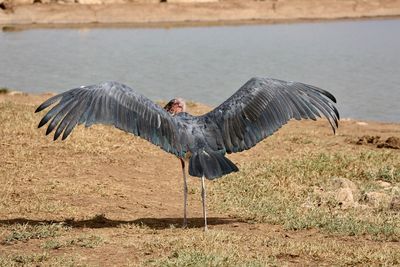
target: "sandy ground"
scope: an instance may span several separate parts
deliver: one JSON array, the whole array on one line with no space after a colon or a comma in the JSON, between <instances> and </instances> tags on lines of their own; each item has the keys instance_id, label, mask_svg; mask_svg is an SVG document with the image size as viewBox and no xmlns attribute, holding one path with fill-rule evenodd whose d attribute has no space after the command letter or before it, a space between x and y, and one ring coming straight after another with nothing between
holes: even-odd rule
<instances>
[{"instance_id":1,"label":"sandy ground","mask_svg":"<svg viewBox=\"0 0 400 267\"><path fill-rule=\"evenodd\" d=\"M321 20L354 18L400 16L400 0L370 0L366 1L352 0L339 1L335 0L273 0L257 1L223 0L215 3L140 3L93 5L71 4L39 4L16 6L10 9L0 9L0 25L47 25L69 26L83 24L95 26L99 24L110 24L116 26L168 26L191 25L228 24L237 23L263 23L311 20Z\"/></svg>"},{"instance_id":2,"label":"sandy ground","mask_svg":"<svg viewBox=\"0 0 400 267\"><path fill-rule=\"evenodd\" d=\"M35 128L42 115L33 113L35 107L50 95L12 95L0 94L0 110L2 114L0 136L0 181L2 185L0 192L1 205L0 218L0 262L6 265L12 263L63 265L124 266L147 265L154 259L177 255L170 251L177 245L185 249L210 249L210 244L222 245L237 244L238 253L245 253L256 259L270 254L274 255L272 264L285 265L305 265L334 264L348 258L347 265L356 256L359 261L352 264L371 264L394 263L400 247L398 242L382 242L366 236L333 236L324 234L315 229L295 231L286 230L280 225L247 222L233 213L217 211L211 207L209 211L210 234L204 235L201 229L203 223L200 203L198 179L189 178L189 229L180 229L182 218L182 180L179 161L173 156L165 153L147 142L110 127L96 126L89 129L78 127L66 142L53 142L50 137L44 136L44 130ZM381 151L373 144L356 145L354 141L365 134L381 136L382 141L391 136L400 137L400 124L345 120L341 122L338 135L332 136L326 121L315 121L291 122L277 133L277 139L268 138L249 151L229 156L240 167L250 162L255 163L264 161L268 158L286 158L291 148L280 141L289 136L299 136L306 133L314 138L315 143L303 145L316 150L319 143L323 142L325 151L357 150L362 151ZM209 107L199 104L190 104L190 113L199 114L208 111ZM35 236L26 238L19 232L26 233L26 227L39 227ZM382 251L381 261L368 260L368 256L375 251ZM47 232L55 223L64 227L53 234ZM305 252L294 253L296 246L301 246ZM310 249L313 245L322 248L322 252ZM352 255L361 248L364 256ZM342 246L345 251L338 252ZM1 259L2 255L10 258ZM231 265L225 262L222 266Z\"/></svg>"}]
</instances>

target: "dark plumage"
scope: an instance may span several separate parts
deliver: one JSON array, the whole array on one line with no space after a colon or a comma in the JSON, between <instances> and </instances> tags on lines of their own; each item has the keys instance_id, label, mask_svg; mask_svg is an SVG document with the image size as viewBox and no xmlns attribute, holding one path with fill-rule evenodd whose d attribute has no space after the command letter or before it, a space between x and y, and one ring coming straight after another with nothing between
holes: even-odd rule
<instances>
[{"instance_id":1,"label":"dark plumage","mask_svg":"<svg viewBox=\"0 0 400 267\"><path fill-rule=\"evenodd\" d=\"M46 133L47 135L55 129L54 140L62 136L63 141L68 136L77 124L83 124L87 127L96 123L113 125L117 128L141 137L182 159L189 158L189 175L214 179L239 170L236 166L224 155L249 149L268 136L272 134L291 119L310 119L315 120L321 114L327 118L334 132L338 126L339 114L332 102L337 102L333 95L326 91L316 87L296 82L289 82L267 78L252 78L247 82L234 94L222 104L208 113L201 116L193 116L184 112L169 112L127 86L116 82L109 82L73 89L50 98L37 108L36 113L56 103L57 103L40 121L39 128L50 121ZM180 106L177 98L169 103L170 107L174 106L184 109L184 104Z\"/></svg>"}]
</instances>

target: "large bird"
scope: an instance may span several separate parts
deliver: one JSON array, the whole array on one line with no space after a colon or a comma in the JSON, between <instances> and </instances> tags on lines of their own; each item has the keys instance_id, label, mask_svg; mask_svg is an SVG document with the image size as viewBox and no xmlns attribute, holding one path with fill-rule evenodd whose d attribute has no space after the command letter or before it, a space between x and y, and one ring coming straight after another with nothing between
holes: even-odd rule
<instances>
[{"instance_id":1,"label":"large bird","mask_svg":"<svg viewBox=\"0 0 400 267\"><path fill-rule=\"evenodd\" d=\"M339 114L333 103L337 102L334 96L325 90L309 85L297 82L289 82L268 78L252 78L247 82L235 93L223 103L208 113L201 116L194 116L185 112L186 105L182 99L178 98L172 100L163 108L124 84L116 82L106 82L95 85L79 87L54 96L43 103L36 109L36 113L56 103L39 122L39 128L49 122L46 135L50 133L55 129L54 140L62 135L62 140L66 139L77 124L83 124L87 127L97 123L112 125L119 129L141 137L158 146L164 150L177 156L181 161L184 185L184 213L183 226L187 227L187 180L184 163L189 162L189 175L197 177L201 177L204 226L207 230L205 178L212 180L227 174L238 171L238 167L224 155L249 149L265 138L271 135L291 119L309 119L316 120L321 114L326 117L334 132L338 126Z\"/></svg>"}]
</instances>

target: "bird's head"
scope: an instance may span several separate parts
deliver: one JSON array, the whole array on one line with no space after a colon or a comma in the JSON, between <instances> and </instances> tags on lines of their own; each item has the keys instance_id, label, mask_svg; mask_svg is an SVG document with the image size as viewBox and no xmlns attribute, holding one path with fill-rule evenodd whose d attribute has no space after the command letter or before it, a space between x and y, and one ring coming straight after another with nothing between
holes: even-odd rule
<instances>
[{"instance_id":1,"label":"bird's head","mask_svg":"<svg viewBox=\"0 0 400 267\"><path fill-rule=\"evenodd\" d=\"M181 98L176 98L169 101L164 108L166 110L170 113L174 115L175 115L181 112L186 112L186 105L185 101Z\"/></svg>"}]
</instances>

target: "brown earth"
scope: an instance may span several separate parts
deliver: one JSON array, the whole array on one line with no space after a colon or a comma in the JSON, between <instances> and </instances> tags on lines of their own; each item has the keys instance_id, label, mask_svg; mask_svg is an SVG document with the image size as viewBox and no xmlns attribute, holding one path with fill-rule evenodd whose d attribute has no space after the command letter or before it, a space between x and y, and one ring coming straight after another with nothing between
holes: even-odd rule
<instances>
[{"instance_id":1,"label":"brown earth","mask_svg":"<svg viewBox=\"0 0 400 267\"><path fill-rule=\"evenodd\" d=\"M259 1L223 0L215 2L189 1L185 3L174 1L167 3L155 3L151 1L124 3L120 1L105 1L109 4L89 4L85 5L73 3L63 4L59 3L43 4L38 3L25 5L13 5L11 0L0 0L0 25L22 25L51 26L68 27L81 24L96 26L100 24L120 27L127 26L169 26L192 25L230 24L281 22L309 20L321 20L353 18L400 16L400 0L370 0L366 1L356 0L344 0L340 1L334 0L271 0ZM30 1L21 1L28 4Z\"/></svg>"},{"instance_id":2,"label":"brown earth","mask_svg":"<svg viewBox=\"0 0 400 267\"><path fill-rule=\"evenodd\" d=\"M210 232L203 233L198 179L189 178L189 229L181 229L182 215L182 180L179 161L173 156L140 139L110 127L96 126L86 129L78 127L66 142L54 141L44 135L44 129L35 128L42 114L33 114L35 107L50 95L0 94L1 127L0 132L0 205L0 242L0 266L4 255L3 264L54 265L67 265L120 266L151 265L155 259L166 257L174 258L178 252L171 253L175 246L186 249L208 249L217 251L222 248L209 248L210 244L226 244L226 253L243 253L252 259L275 255L271 264L284 265L330 265L341 261L341 256L350 259L344 263L354 265L371 265L387 262L386 256L400 251L399 242L384 242L363 236L329 235L314 229L294 231L286 230L280 225L249 222L228 212L223 214L211 207L209 211ZM240 167L250 162L262 162L269 158L285 158L292 151L304 148L310 150L316 149L321 142L325 151L358 150L362 151L379 150L375 145L355 145L359 137L366 135L378 135L385 140L392 136L400 137L400 124L342 120L338 134L333 136L325 120L291 122L280 130L273 138L268 138L249 151L228 156ZM191 103L189 113L200 114L210 110L207 106ZM27 227L39 227L41 232L32 238L21 237ZM367 255L382 251L381 262L369 261ZM60 223L62 230L57 230L54 236L46 231L55 223ZM314 139L313 143L303 142L298 137L307 134ZM289 137L295 146L287 146L282 140ZM324 248L323 252L318 252L317 247ZM59 238L54 241L46 236ZM230 266L229 261L221 266Z\"/></svg>"},{"instance_id":3,"label":"brown earth","mask_svg":"<svg viewBox=\"0 0 400 267\"><path fill-rule=\"evenodd\" d=\"M360 145L364 145L369 144L375 145L379 148L385 148L400 149L400 138L396 137L390 137L385 140L385 141L380 139L382 138L379 136L371 136L365 135L361 137L360 137L356 144Z\"/></svg>"}]
</instances>

